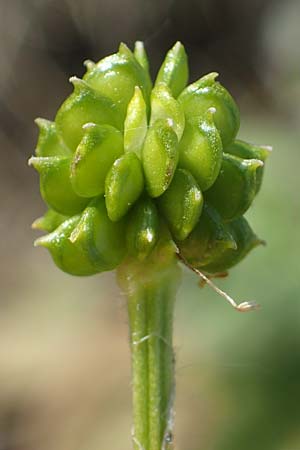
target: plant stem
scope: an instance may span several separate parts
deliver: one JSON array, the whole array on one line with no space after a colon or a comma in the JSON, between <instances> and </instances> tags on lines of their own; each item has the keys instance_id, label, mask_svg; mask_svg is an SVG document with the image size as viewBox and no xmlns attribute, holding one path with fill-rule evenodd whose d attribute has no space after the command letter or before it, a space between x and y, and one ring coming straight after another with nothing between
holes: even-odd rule
<instances>
[{"instance_id":1,"label":"plant stem","mask_svg":"<svg viewBox=\"0 0 300 450\"><path fill-rule=\"evenodd\" d=\"M130 328L130 339L132 358L132 375L133 397L133 411L134 437L137 442L142 442L145 449L148 449L148 442L149 426L147 418L148 412L148 348L147 341L142 339L148 334L147 323L147 298L145 289L140 288L133 292L128 303L128 309ZM139 448L135 444L135 448Z\"/></svg>"},{"instance_id":2,"label":"plant stem","mask_svg":"<svg viewBox=\"0 0 300 450\"><path fill-rule=\"evenodd\" d=\"M132 363L133 413L133 438L135 450L161 450L169 448L169 442L172 438L172 412L174 393L174 361L172 345L172 335L174 302L180 274L180 270L173 255L162 263L127 261L119 272L119 281L128 298L128 306Z\"/></svg>"},{"instance_id":3,"label":"plant stem","mask_svg":"<svg viewBox=\"0 0 300 450\"><path fill-rule=\"evenodd\" d=\"M162 380L164 376L162 372L161 359L161 348L165 345L162 341L161 330L162 323L161 310L161 302L167 301L162 296L161 287L159 283L153 282L152 286L148 286L147 293L147 315L146 320L148 327L148 341L147 339L148 347L148 410L149 432L149 439L148 443L149 450L157 450L161 448L161 424L163 411L161 410L162 388Z\"/></svg>"},{"instance_id":4,"label":"plant stem","mask_svg":"<svg viewBox=\"0 0 300 450\"><path fill-rule=\"evenodd\" d=\"M173 404L175 393L175 359L173 347L173 317L177 285L174 283L169 283L165 288L164 297L168 299L163 308L162 315L162 335L164 338L164 345L161 352L161 365L164 376L162 378L162 396L161 400L162 404L163 423L162 430L162 437L167 445L168 440L172 441L173 427Z\"/></svg>"}]
</instances>

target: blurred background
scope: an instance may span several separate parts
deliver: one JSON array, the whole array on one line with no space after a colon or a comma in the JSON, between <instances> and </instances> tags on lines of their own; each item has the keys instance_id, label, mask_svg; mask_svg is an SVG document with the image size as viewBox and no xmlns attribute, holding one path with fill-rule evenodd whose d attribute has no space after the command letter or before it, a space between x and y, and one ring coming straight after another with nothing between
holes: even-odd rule
<instances>
[{"instance_id":1,"label":"blurred background","mask_svg":"<svg viewBox=\"0 0 300 450\"><path fill-rule=\"evenodd\" d=\"M251 142L273 145L274 151L267 163L263 188L247 216L258 235L267 241L267 247L257 249L225 279L218 281L218 285L239 300L254 299L263 306L259 311L243 315L237 313L207 287L199 289L195 275L185 271L177 302L175 329L175 342L177 363L176 450L300 450L300 288L299 284L300 216L299 198L300 84L299 46L300 40L300 2L296 0L184 0L0 0L0 152L1 231L0 310L0 450L69 450L130 449L131 406L130 365L127 330L126 303L111 273L85 279L73 278L59 271L44 249L33 249L35 234L30 228L32 221L43 213L45 208L40 198L36 173L27 167L27 159L34 152L38 129L32 121L38 116L53 119L58 107L71 90L68 78L72 75L82 76L84 69L82 63L87 58L97 60L117 50L120 40L132 46L135 40L144 40L152 65L151 69L154 77L165 53L176 40L182 40L189 54L191 81L210 71L219 71L221 81L231 92L240 106L242 119L240 137Z\"/></svg>"}]
</instances>

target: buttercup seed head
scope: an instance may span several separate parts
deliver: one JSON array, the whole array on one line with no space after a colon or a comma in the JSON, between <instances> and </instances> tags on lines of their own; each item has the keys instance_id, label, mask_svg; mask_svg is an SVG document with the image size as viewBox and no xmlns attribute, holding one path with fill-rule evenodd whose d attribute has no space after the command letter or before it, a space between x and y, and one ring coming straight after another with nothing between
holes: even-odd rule
<instances>
[{"instance_id":1,"label":"buttercup seed head","mask_svg":"<svg viewBox=\"0 0 300 450\"><path fill-rule=\"evenodd\" d=\"M133 52L122 42L117 53L109 56L96 63L89 61L84 62L87 70L83 78L70 77L75 91L61 104L54 122L44 119L36 119L39 135L35 155L29 162L39 173L41 193L49 209L44 216L34 221L33 228L51 233L38 239L35 244L48 248L57 266L67 273L84 276L115 269L127 256L142 261L154 254L158 242L172 239L174 252L179 252L188 264L207 273L223 272L241 261L251 249L261 243L243 216L252 203L261 186L265 161L269 153L269 147L249 144L236 138L239 127L239 110L232 96L216 79L218 74L214 72L187 86L188 78L188 62L184 46L178 41L168 53L159 70L153 89L149 71L149 62L143 43L137 41Z\"/></svg>"}]
</instances>

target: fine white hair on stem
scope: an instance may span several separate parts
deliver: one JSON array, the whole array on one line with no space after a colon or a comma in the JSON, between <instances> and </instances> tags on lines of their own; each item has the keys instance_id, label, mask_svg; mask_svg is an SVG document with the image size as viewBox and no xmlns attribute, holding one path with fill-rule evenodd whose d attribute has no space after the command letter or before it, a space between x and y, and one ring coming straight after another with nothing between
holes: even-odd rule
<instances>
[{"instance_id":1,"label":"fine white hair on stem","mask_svg":"<svg viewBox=\"0 0 300 450\"><path fill-rule=\"evenodd\" d=\"M132 439L133 443L137 445L139 449L140 450L146 450L138 440L135 436L134 432L134 428L132 428L131 435L132 435Z\"/></svg>"},{"instance_id":2,"label":"fine white hair on stem","mask_svg":"<svg viewBox=\"0 0 300 450\"><path fill-rule=\"evenodd\" d=\"M211 279L199 270L190 265L183 255L178 252L177 253L178 258L183 262L184 266L185 265L195 273L211 288L217 293L224 298L229 303L230 303L233 308L240 312L246 312L258 309L260 306L256 302L252 301L245 301L238 304L236 301L225 292L223 291L212 282Z\"/></svg>"},{"instance_id":3,"label":"fine white hair on stem","mask_svg":"<svg viewBox=\"0 0 300 450\"><path fill-rule=\"evenodd\" d=\"M148 335L144 336L138 340L134 340L132 341L132 345L139 345L144 342L148 340L152 337L156 337L161 340L164 344L172 349L172 347L170 343L162 336L156 333L151 333Z\"/></svg>"}]
</instances>

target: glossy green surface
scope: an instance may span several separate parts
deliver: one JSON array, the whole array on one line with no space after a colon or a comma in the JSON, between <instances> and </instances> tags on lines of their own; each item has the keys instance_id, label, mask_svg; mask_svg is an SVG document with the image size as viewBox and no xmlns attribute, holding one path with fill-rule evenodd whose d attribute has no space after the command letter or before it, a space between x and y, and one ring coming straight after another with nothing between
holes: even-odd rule
<instances>
[{"instance_id":1,"label":"glossy green surface","mask_svg":"<svg viewBox=\"0 0 300 450\"><path fill-rule=\"evenodd\" d=\"M170 89L175 99L181 92L185 87L187 83L189 74L188 67L187 56L185 50L183 46L180 42L176 42L176 43L169 51L166 56L158 73L156 80L155 85L162 82L166 84Z\"/></svg>"},{"instance_id":2,"label":"glossy green surface","mask_svg":"<svg viewBox=\"0 0 300 450\"><path fill-rule=\"evenodd\" d=\"M166 235L173 238L179 250L190 264L212 272L243 258L253 246L238 243L240 234L251 237L246 225L235 232L236 223L243 223L242 215L248 210L261 185L263 173L263 165L270 151L268 147L249 144L236 138L239 127L239 111L232 96L216 79L216 72L210 73L188 86L188 64L184 46L178 41L167 54L158 73L153 89L149 69L149 62L143 43L137 41L133 52L124 44L120 45L118 52L95 63L89 60L85 62L86 72L83 79L71 77L75 89L59 108L54 122L38 118L39 135L35 155L30 161L40 174L41 195L50 209L45 215L34 222L33 227L52 233L40 241L46 243L57 265L68 273L82 275L115 269L127 256L142 261L152 257L158 244L162 239L162 224ZM238 253L234 250L237 245L246 249ZM78 224L72 221L73 216L79 217ZM223 264L223 256L232 260Z\"/></svg>"},{"instance_id":3,"label":"glossy green surface","mask_svg":"<svg viewBox=\"0 0 300 450\"><path fill-rule=\"evenodd\" d=\"M151 80L149 70L150 69L148 57L143 43L142 41L137 41L135 42L134 51L134 55L135 57L138 62L142 67ZM152 83L153 82L149 83L152 84Z\"/></svg>"},{"instance_id":4,"label":"glossy green surface","mask_svg":"<svg viewBox=\"0 0 300 450\"><path fill-rule=\"evenodd\" d=\"M55 123L38 117L35 121L39 128L39 136L37 144L35 151L36 156L41 157L63 156L67 157L72 155L70 150L64 143L57 132L57 128Z\"/></svg>"},{"instance_id":5,"label":"glossy green surface","mask_svg":"<svg viewBox=\"0 0 300 450\"><path fill-rule=\"evenodd\" d=\"M227 225L223 223L221 218L217 211L207 205L205 205L200 219L191 234L183 241L177 243L181 253L192 266L199 269L213 262L217 259L221 258L228 249L236 249L237 247L234 237Z\"/></svg>"},{"instance_id":6,"label":"glossy green surface","mask_svg":"<svg viewBox=\"0 0 300 450\"><path fill-rule=\"evenodd\" d=\"M128 105L127 112L125 119L124 126L124 146L125 152L134 152L140 156L147 131L147 110L145 101L142 92L138 86L136 86L133 96L130 101Z\"/></svg>"},{"instance_id":7,"label":"glossy green surface","mask_svg":"<svg viewBox=\"0 0 300 450\"><path fill-rule=\"evenodd\" d=\"M206 198L207 202L217 209L220 214L225 221L230 221L240 216L246 212L250 206L257 192L257 170L263 166L263 162L256 159L244 159L228 154L223 154L222 166L219 175L214 184L206 193Z\"/></svg>"},{"instance_id":8,"label":"glossy green surface","mask_svg":"<svg viewBox=\"0 0 300 450\"><path fill-rule=\"evenodd\" d=\"M134 55L125 44L121 44L118 53L109 56L98 62L92 70L87 72L83 79L100 94L108 98L112 101L113 109L122 123L124 121L128 104L134 92L135 86L139 86L144 94L146 101L149 99L151 88L149 77L141 65L139 64Z\"/></svg>"},{"instance_id":9,"label":"glossy green surface","mask_svg":"<svg viewBox=\"0 0 300 450\"><path fill-rule=\"evenodd\" d=\"M184 113L182 109L179 104L172 95L171 91L166 84L162 83L158 83L152 91L151 100L151 111L150 126L153 126L158 119L167 119L175 132L179 142L181 138L184 131L185 123L185 118Z\"/></svg>"},{"instance_id":10,"label":"glossy green surface","mask_svg":"<svg viewBox=\"0 0 300 450\"><path fill-rule=\"evenodd\" d=\"M203 203L203 197L198 185L193 176L187 171L182 169L178 169L175 174L169 188L158 200L159 209L167 221L171 232L175 239L182 240L186 239L195 226L199 219L202 211Z\"/></svg>"},{"instance_id":11,"label":"glossy green surface","mask_svg":"<svg viewBox=\"0 0 300 450\"><path fill-rule=\"evenodd\" d=\"M83 210L88 202L88 199L78 196L73 190L70 177L70 171L71 159L67 158L53 157L46 157L42 158L38 157L33 157L30 159L30 163L40 174L40 188L42 197L48 206L57 212L66 215L71 215L76 214Z\"/></svg>"},{"instance_id":12,"label":"glossy green surface","mask_svg":"<svg viewBox=\"0 0 300 450\"><path fill-rule=\"evenodd\" d=\"M213 72L201 78L197 81L189 86L182 92L178 98L178 100L182 106L188 120L197 120L201 118L209 108L213 108L216 110L214 120L221 137L224 148L233 141L239 129L240 121L238 108L233 98L225 88L220 83L214 80L219 75Z\"/></svg>"},{"instance_id":13,"label":"glossy green surface","mask_svg":"<svg viewBox=\"0 0 300 450\"><path fill-rule=\"evenodd\" d=\"M244 217L240 217L232 222L228 225L228 231L232 236L236 244L236 248L226 248L225 251L219 253L214 259L214 260L207 264L202 266L203 270L209 273L214 273L226 271L237 264L253 249L257 246L263 243L255 234Z\"/></svg>"},{"instance_id":14,"label":"glossy green surface","mask_svg":"<svg viewBox=\"0 0 300 450\"><path fill-rule=\"evenodd\" d=\"M45 214L34 221L31 228L43 231L51 232L55 230L59 225L69 218L68 216L58 213L55 211L51 209L49 209Z\"/></svg>"},{"instance_id":15,"label":"glossy green surface","mask_svg":"<svg viewBox=\"0 0 300 450\"><path fill-rule=\"evenodd\" d=\"M126 237L127 247L129 255L133 256L140 260L144 260L151 252L158 241L159 233L159 217L157 209L153 201L150 198L146 197L139 200L134 207L130 215L127 228Z\"/></svg>"},{"instance_id":16,"label":"glossy green surface","mask_svg":"<svg viewBox=\"0 0 300 450\"><path fill-rule=\"evenodd\" d=\"M176 134L173 129L172 123L167 120L158 120L148 131L145 141L142 154L142 160L146 183L146 187L150 197L158 197L165 192L171 182L177 166L179 154L178 147L178 140Z\"/></svg>"},{"instance_id":17,"label":"glossy green surface","mask_svg":"<svg viewBox=\"0 0 300 450\"><path fill-rule=\"evenodd\" d=\"M253 144L248 143L240 140L235 140L226 148L226 152L233 155L246 159L257 159L265 162L269 156L272 150L271 146L260 146ZM260 188L262 183L264 170L264 166L262 166L257 168L256 173L256 194Z\"/></svg>"},{"instance_id":18,"label":"glossy green surface","mask_svg":"<svg viewBox=\"0 0 300 450\"><path fill-rule=\"evenodd\" d=\"M105 179L109 170L116 159L123 154L123 138L122 133L115 128L109 125L97 125L92 123L88 123L83 126L84 135L76 150L71 167L71 180L72 186L77 195L90 198L104 193L105 189Z\"/></svg>"},{"instance_id":19,"label":"glossy green surface","mask_svg":"<svg viewBox=\"0 0 300 450\"><path fill-rule=\"evenodd\" d=\"M194 176L202 191L209 189L215 181L220 171L222 159L222 145L219 133L214 123L214 112L209 109L200 121L187 121L184 133L182 139L179 144L179 167L186 169Z\"/></svg>"},{"instance_id":20,"label":"glossy green surface","mask_svg":"<svg viewBox=\"0 0 300 450\"><path fill-rule=\"evenodd\" d=\"M105 185L105 201L108 215L112 221L117 221L124 216L139 197L143 191L144 183L142 165L135 153L127 153L115 161L106 178Z\"/></svg>"},{"instance_id":21,"label":"glossy green surface","mask_svg":"<svg viewBox=\"0 0 300 450\"><path fill-rule=\"evenodd\" d=\"M125 254L125 244L124 240L125 226L124 222L115 223L110 220L107 213L105 202L103 198L93 200L84 211L79 222L72 232L70 239L73 244L84 253L88 255L93 264L99 268L99 271L106 270L112 270L121 262Z\"/></svg>"},{"instance_id":22,"label":"glossy green surface","mask_svg":"<svg viewBox=\"0 0 300 450\"><path fill-rule=\"evenodd\" d=\"M122 129L123 124L120 115L114 113L114 104L112 100L105 96L100 94L88 84L86 82L73 76L70 80L74 86L74 92L62 105L58 111L55 120L58 130L67 146L73 151L75 151L83 136L84 132L83 127L86 123L107 124L115 126L117 128Z\"/></svg>"},{"instance_id":23,"label":"glossy green surface","mask_svg":"<svg viewBox=\"0 0 300 450\"><path fill-rule=\"evenodd\" d=\"M73 216L73 217L64 222L53 232L35 241L35 246L42 246L48 249L50 252L54 262L61 270L72 275L81 276L87 276L95 274L99 271L99 267L96 267L86 252L84 252L70 241L70 235L80 220L80 216Z\"/></svg>"}]
</instances>

